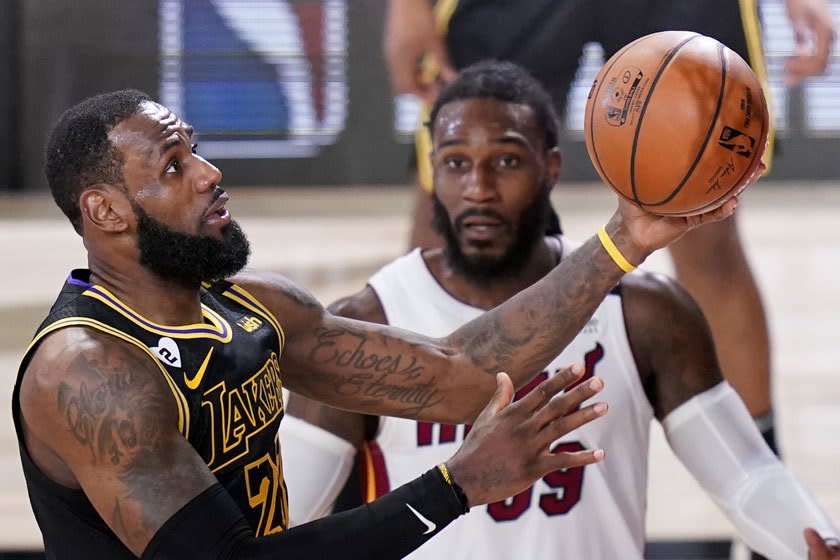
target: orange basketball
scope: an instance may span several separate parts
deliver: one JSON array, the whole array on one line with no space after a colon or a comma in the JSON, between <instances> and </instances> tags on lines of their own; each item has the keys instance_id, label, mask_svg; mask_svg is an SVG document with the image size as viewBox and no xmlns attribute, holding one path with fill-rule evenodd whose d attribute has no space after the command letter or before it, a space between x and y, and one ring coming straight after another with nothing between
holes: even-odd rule
<instances>
[{"instance_id":1,"label":"orange basketball","mask_svg":"<svg viewBox=\"0 0 840 560\"><path fill-rule=\"evenodd\" d=\"M760 83L745 61L737 54L714 39L692 32L666 31L645 36L624 47L607 61L593 83L586 105L584 132L588 153L600 177L619 194L654 214L680 216L698 214L716 208L744 188L746 179L758 168L766 142L769 124L767 105Z\"/></svg>"}]
</instances>

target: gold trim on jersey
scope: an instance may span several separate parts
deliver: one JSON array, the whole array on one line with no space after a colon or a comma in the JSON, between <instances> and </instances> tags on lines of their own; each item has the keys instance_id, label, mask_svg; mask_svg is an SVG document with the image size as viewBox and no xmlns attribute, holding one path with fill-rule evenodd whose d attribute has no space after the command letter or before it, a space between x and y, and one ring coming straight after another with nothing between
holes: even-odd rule
<instances>
[{"instance_id":1,"label":"gold trim on jersey","mask_svg":"<svg viewBox=\"0 0 840 560\"><path fill-rule=\"evenodd\" d=\"M233 329L229 323L219 314L205 305L201 303L202 315L208 322L177 326L162 325L149 320L144 317L122 301L109 291L100 285L94 285L83 293L82 295L98 300L145 330L164 336L183 339L191 339L202 338L214 340L227 344L232 338Z\"/></svg>"},{"instance_id":2,"label":"gold trim on jersey","mask_svg":"<svg viewBox=\"0 0 840 560\"><path fill-rule=\"evenodd\" d=\"M62 328L74 326L88 327L116 337L132 344L143 350L150 357L160 370L170 389L175 399L178 412L178 430L185 438L189 438L190 422L190 416L186 398L171 378L154 353L141 341L122 331L93 319L85 317L68 317L56 321L38 332L30 343L23 356L27 356L37 343L42 340L45 336Z\"/></svg>"},{"instance_id":3,"label":"gold trim on jersey","mask_svg":"<svg viewBox=\"0 0 840 560\"><path fill-rule=\"evenodd\" d=\"M236 284L231 284L231 288L224 291L223 295L231 299L249 310L262 316L270 323L277 333L280 345L280 354L281 356L285 342L285 334L283 329L279 322L271 311L267 308L255 297L240 285ZM241 294L248 298L247 300L236 293L236 291L241 292Z\"/></svg>"},{"instance_id":4,"label":"gold trim on jersey","mask_svg":"<svg viewBox=\"0 0 840 560\"><path fill-rule=\"evenodd\" d=\"M772 97L769 87L766 64L762 42L760 21L758 15L758 6L756 0L738 0L739 8L746 42L750 65L756 75L763 90L767 104L770 117L768 125L767 146L761 159L767 168L765 174L771 170L775 138L775 130Z\"/></svg>"}]
</instances>

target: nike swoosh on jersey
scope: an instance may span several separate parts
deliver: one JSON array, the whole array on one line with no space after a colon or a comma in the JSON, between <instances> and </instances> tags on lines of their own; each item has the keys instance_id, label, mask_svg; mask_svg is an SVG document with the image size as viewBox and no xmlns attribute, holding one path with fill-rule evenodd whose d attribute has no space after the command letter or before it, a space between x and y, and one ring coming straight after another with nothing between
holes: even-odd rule
<instances>
[{"instance_id":1,"label":"nike swoosh on jersey","mask_svg":"<svg viewBox=\"0 0 840 560\"><path fill-rule=\"evenodd\" d=\"M408 508L423 524L427 529L423 534L424 535L432 533L436 530L436 524L425 517L409 504L405 504Z\"/></svg>"},{"instance_id":2,"label":"nike swoosh on jersey","mask_svg":"<svg viewBox=\"0 0 840 560\"><path fill-rule=\"evenodd\" d=\"M212 353L215 347L211 347L196 373L192 378L188 378L186 372L183 373L185 383L188 388L194 390L199 386L209 364Z\"/></svg>"}]
</instances>

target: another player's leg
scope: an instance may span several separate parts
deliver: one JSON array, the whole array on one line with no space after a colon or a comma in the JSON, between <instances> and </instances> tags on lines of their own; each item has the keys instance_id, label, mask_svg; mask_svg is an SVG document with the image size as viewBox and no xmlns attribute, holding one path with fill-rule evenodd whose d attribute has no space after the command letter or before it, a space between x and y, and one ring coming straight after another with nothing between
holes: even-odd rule
<instances>
[{"instance_id":1,"label":"another player's leg","mask_svg":"<svg viewBox=\"0 0 840 560\"><path fill-rule=\"evenodd\" d=\"M697 296L712 325L724 373L745 402L774 451L776 447L773 439L770 370L770 352L766 319L759 292L743 250L733 219L701 233L685 238L678 247L672 247L672 254L677 262L679 279ZM728 46L748 61L769 95L757 3L753 0L706 0L689 3L669 3L665 22L687 21L686 28L714 37ZM774 146L775 134L771 125L763 161L770 169ZM726 297L714 292L726 286L719 282L729 282ZM723 306L711 305L713 300L730 302ZM773 100L768 99L773 114ZM698 259L708 259L709 265Z\"/></svg>"},{"instance_id":2,"label":"another player's leg","mask_svg":"<svg viewBox=\"0 0 840 560\"><path fill-rule=\"evenodd\" d=\"M442 246L443 240L432 226L433 214L432 196L416 177L413 189L413 193L410 235L409 239L410 247L418 247L429 248Z\"/></svg>"}]
</instances>

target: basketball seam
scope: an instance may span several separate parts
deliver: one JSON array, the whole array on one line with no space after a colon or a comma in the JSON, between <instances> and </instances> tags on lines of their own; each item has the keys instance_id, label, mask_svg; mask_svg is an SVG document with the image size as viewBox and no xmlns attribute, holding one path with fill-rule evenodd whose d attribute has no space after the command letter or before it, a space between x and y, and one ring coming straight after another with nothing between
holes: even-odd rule
<instances>
[{"instance_id":1,"label":"basketball seam","mask_svg":"<svg viewBox=\"0 0 840 560\"><path fill-rule=\"evenodd\" d=\"M595 139L596 130L594 124L594 116L597 103L593 100L597 100L600 91L604 84L604 80L597 84L596 88L591 95L592 101L589 113L590 128L591 156L594 165L604 181L609 185L613 184L606 171L601 164ZM606 70L602 72L605 78L620 59L622 54L636 44L649 38L646 36L635 40L622 48L612 57L613 61ZM619 195L628 200L634 200L621 193L616 191Z\"/></svg>"},{"instance_id":2,"label":"basketball seam","mask_svg":"<svg viewBox=\"0 0 840 560\"><path fill-rule=\"evenodd\" d=\"M702 36L698 34L686 39L671 50L660 65L656 72L652 81L638 118L638 122L634 132L633 141L630 156L630 174L631 190L634 200L637 204L647 206L652 204L642 202L639 198L637 192L635 173L635 164L637 145L645 114L658 82L668 65L673 59L677 55L678 51L691 41ZM685 182L685 177L682 183L675 192L679 190ZM654 204L661 204L668 201L665 201ZM674 192L669 196L674 196Z\"/></svg>"},{"instance_id":3,"label":"basketball seam","mask_svg":"<svg viewBox=\"0 0 840 560\"><path fill-rule=\"evenodd\" d=\"M721 43L718 48L720 58L721 70L721 79L719 93L716 108L702 145L698 151L694 161L691 165L680 183L667 197L660 201L656 202L645 203L646 206L659 206L668 203L679 193L691 176L708 148L709 142L718 120L722 106L728 74L728 67L724 47Z\"/></svg>"},{"instance_id":4,"label":"basketball seam","mask_svg":"<svg viewBox=\"0 0 840 560\"><path fill-rule=\"evenodd\" d=\"M752 159L749 164L745 169L738 181L734 182L732 187L718 197L714 201L707 204L698 211L705 212L720 206L719 202L725 197L729 195L734 190L740 188L739 192L743 190L743 184L744 179L747 175L755 170L756 159L761 159L761 155L762 150L754 150ZM769 119L762 121L762 127L759 135L759 139L764 138L765 142L768 129L769 129ZM762 113L767 110L767 104L763 92L759 90L759 94L762 101Z\"/></svg>"}]
</instances>

